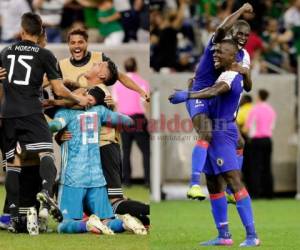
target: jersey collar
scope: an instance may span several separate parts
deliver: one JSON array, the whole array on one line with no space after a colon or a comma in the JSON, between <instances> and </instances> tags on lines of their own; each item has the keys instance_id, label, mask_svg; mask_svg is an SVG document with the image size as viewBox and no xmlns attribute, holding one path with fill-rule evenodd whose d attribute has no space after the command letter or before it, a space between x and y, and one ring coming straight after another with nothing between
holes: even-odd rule
<instances>
[{"instance_id":1,"label":"jersey collar","mask_svg":"<svg viewBox=\"0 0 300 250\"><path fill-rule=\"evenodd\" d=\"M71 64L76 67L81 67L87 64L89 61L91 57L91 52L88 51L86 55L87 56L85 56L80 60L73 60L75 59L71 57L70 60Z\"/></svg>"}]
</instances>

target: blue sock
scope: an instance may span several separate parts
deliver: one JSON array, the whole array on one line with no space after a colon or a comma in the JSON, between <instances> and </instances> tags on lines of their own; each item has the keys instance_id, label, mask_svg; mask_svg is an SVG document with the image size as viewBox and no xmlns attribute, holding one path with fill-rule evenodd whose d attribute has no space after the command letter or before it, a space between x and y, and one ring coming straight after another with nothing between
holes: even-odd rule
<instances>
[{"instance_id":1,"label":"blue sock","mask_svg":"<svg viewBox=\"0 0 300 250\"><path fill-rule=\"evenodd\" d=\"M86 226L86 222L85 221L77 220L79 221L73 220L68 220L61 222L58 226L58 232L61 233L71 233L69 234L76 233L82 233L87 232Z\"/></svg>"},{"instance_id":2,"label":"blue sock","mask_svg":"<svg viewBox=\"0 0 300 250\"><path fill-rule=\"evenodd\" d=\"M243 153L243 149L238 149L236 150L237 156L238 164L240 171L242 169L243 161L243 156L244 158Z\"/></svg>"},{"instance_id":3,"label":"blue sock","mask_svg":"<svg viewBox=\"0 0 300 250\"><path fill-rule=\"evenodd\" d=\"M247 188L244 188L238 192L234 194L236 201L236 205L239 215L244 226L247 234L247 237L257 237L254 225L254 221L251 203L251 199L246 189Z\"/></svg>"},{"instance_id":4,"label":"blue sock","mask_svg":"<svg viewBox=\"0 0 300 250\"><path fill-rule=\"evenodd\" d=\"M124 227L123 226L123 221L119 219L114 219L110 220L107 224L107 225L113 232L120 233L125 231Z\"/></svg>"},{"instance_id":5,"label":"blue sock","mask_svg":"<svg viewBox=\"0 0 300 250\"><path fill-rule=\"evenodd\" d=\"M227 201L224 192L220 193L214 194L210 194L210 200L212 209L212 213L214 218L217 229L219 234L218 237L223 238L227 238L225 239L231 238L231 234L230 234L228 226L227 211Z\"/></svg>"},{"instance_id":6,"label":"blue sock","mask_svg":"<svg viewBox=\"0 0 300 250\"><path fill-rule=\"evenodd\" d=\"M200 175L202 171L206 160L207 154L207 149L209 145L207 141L203 140L198 140L195 146L194 147L192 154L192 171L190 183L190 186L195 185L200 185Z\"/></svg>"}]
</instances>

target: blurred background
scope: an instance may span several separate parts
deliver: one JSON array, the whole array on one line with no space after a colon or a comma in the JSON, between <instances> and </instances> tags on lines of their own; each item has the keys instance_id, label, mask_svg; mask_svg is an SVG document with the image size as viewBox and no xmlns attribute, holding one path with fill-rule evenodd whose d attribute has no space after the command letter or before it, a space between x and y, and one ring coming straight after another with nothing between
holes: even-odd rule
<instances>
[{"instance_id":1,"label":"blurred background","mask_svg":"<svg viewBox=\"0 0 300 250\"><path fill-rule=\"evenodd\" d=\"M267 101L277 113L277 117L272 137L273 144L271 169L274 184L273 189L275 196L287 196L300 198L300 177L299 156L299 96L298 92L299 86L300 20L300 0L258 0L254 1L232 0L152 0L150 6L150 65L153 73L150 80L153 91L152 103L154 116L157 126L152 134L152 164L152 189L152 199L158 201L162 198L185 198L191 167L191 153L197 138L184 105L169 105L167 98L174 89L187 89L187 80L192 77L205 47L213 33L224 18L240 8L244 3L249 2L253 7L255 15L246 15L242 16L250 25L252 30L245 48L250 55L253 84L253 89L246 98L251 101L246 102L248 111L242 114L240 129L247 118L247 112L257 103L258 91L262 89L268 92L269 96ZM249 188L251 184L247 178L251 173L254 152L249 150L243 166L244 180ZM243 134L249 149L253 138L247 134ZM264 183L264 177L257 176L253 178L262 178L260 182Z\"/></svg>"}]
</instances>

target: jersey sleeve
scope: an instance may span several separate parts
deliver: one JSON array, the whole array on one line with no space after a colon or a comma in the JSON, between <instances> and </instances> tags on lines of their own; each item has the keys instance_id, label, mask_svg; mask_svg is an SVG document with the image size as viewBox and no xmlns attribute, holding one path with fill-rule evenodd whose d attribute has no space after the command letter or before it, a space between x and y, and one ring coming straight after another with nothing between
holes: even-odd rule
<instances>
[{"instance_id":1,"label":"jersey sleeve","mask_svg":"<svg viewBox=\"0 0 300 250\"><path fill-rule=\"evenodd\" d=\"M103 106L98 106L99 122L99 123L103 124L104 123L114 125L122 124L121 125L129 126L133 124L133 120L128 116L120 114L121 113L114 112L110 110Z\"/></svg>"},{"instance_id":2,"label":"jersey sleeve","mask_svg":"<svg viewBox=\"0 0 300 250\"><path fill-rule=\"evenodd\" d=\"M243 48L244 52L244 56L242 62L242 67L244 67L248 69L250 69L251 62L250 59L249 53L244 49Z\"/></svg>"},{"instance_id":3,"label":"jersey sleeve","mask_svg":"<svg viewBox=\"0 0 300 250\"><path fill-rule=\"evenodd\" d=\"M70 120L70 115L67 110L59 110L55 115L53 120L47 124L49 125L51 131L54 132L58 131L62 129L67 126Z\"/></svg>"},{"instance_id":4,"label":"jersey sleeve","mask_svg":"<svg viewBox=\"0 0 300 250\"><path fill-rule=\"evenodd\" d=\"M53 80L62 79L62 74L59 65L58 61L54 55L53 54L53 53L48 50L44 49L43 51L42 62L43 63L45 68L46 74L49 80Z\"/></svg>"},{"instance_id":5,"label":"jersey sleeve","mask_svg":"<svg viewBox=\"0 0 300 250\"><path fill-rule=\"evenodd\" d=\"M216 82L224 82L231 88L232 85L238 74L238 72L232 71L226 71L222 73L219 77Z\"/></svg>"}]
</instances>

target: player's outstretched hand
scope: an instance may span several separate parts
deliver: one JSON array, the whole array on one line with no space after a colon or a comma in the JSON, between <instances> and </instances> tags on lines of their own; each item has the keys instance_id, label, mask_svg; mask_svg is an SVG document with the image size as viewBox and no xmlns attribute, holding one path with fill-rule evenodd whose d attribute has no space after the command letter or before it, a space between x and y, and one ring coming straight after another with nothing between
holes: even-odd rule
<instances>
[{"instance_id":1,"label":"player's outstretched hand","mask_svg":"<svg viewBox=\"0 0 300 250\"><path fill-rule=\"evenodd\" d=\"M251 4L249 3L245 3L242 7L244 11L244 13L253 13L253 8Z\"/></svg>"},{"instance_id":2,"label":"player's outstretched hand","mask_svg":"<svg viewBox=\"0 0 300 250\"><path fill-rule=\"evenodd\" d=\"M4 80L6 77L7 73L5 68L1 68L0 66L0 80Z\"/></svg>"},{"instance_id":3,"label":"player's outstretched hand","mask_svg":"<svg viewBox=\"0 0 300 250\"><path fill-rule=\"evenodd\" d=\"M172 104L176 104L184 102L187 100L188 100L189 94L189 92L184 90L176 90L174 94L170 95L168 99L169 99L169 100Z\"/></svg>"}]
</instances>

